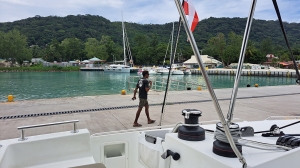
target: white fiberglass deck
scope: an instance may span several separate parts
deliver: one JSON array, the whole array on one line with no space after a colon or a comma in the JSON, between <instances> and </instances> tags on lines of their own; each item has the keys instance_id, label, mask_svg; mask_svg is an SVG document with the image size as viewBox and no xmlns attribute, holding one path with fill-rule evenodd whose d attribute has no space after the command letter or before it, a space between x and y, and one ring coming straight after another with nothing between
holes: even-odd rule
<instances>
[{"instance_id":1,"label":"white fiberglass deck","mask_svg":"<svg viewBox=\"0 0 300 168\"><path fill-rule=\"evenodd\" d=\"M214 137L213 139L213 134L206 133L206 139L202 141L195 142L182 140L178 138L176 133L172 133L166 135L165 143L163 145L165 149L170 149L175 152L180 153L182 157L177 162L172 160L171 166L172 168L189 167L216 167L220 168L243 167L237 158L227 158L217 155L212 152ZM287 163L291 167L299 167L299 164L297 164L297 159L300 154L300 148L296 148L290 151L282 152L261 150L248 147L243 147L242 151L245 158L249 167L262 168L266 168L270 167L274 168L278 167L279 168L287 166ZM280 127L296 121L294 120L269 120L271 121L265 120L266 121L248 122L244 122L238 123L241 127L248 126L252 126L254 129L254 131L262 131L269 130L273 124L277 124ZM275 144L278 137L262 137L261 134L255 134L255 137L246 137L242 138L271 144ZM287 134L295 134L299 133L300 125L298 124L286 128L281 131ZM215 130L215 125L205 125L201 127L206 129Z\"/></svg>"},{"instance_id":2,"label":"white fiberglass deck","mask_svg":"<svg viewBox=\"0 0 300 168\"><path fill-rule=\"evenodd\" d=\"M165 150L169 149L180 154L180 159L176 162L170 157L164 160L160 157L156 157L156 161L154 157L149 157L149 161L157 162L157 168L177 168L188 167L192 168L205 167L216 167L225 168L242 166L237 158L227 158L216 155L212 152L212 148L214 139L212 134L206 133L206 140L195 142L182 140L177 137L177 133L170 133L172 128L167 129L137 130L135 131L131 130L121 133L116 132L95 134L90 136L89 131L85 129L79 130L79 133L64 132L34 136L28 137L28 140L22 141L18 141L18 139L12 139L0 141L1 146L0 151L0 168L4 168L9 167L13 168L26 167L69 167L89 165L97 163L103 163L108 168L142 168L147 167L140 161L148 155L144 153L146 148L140 149L140 139L145 137L146 134L157 136L155 144L144 141L150 150L154 149L158 151L157 156L160 156ZM247 147L243 147L243 155L248 163L248 167L263 168L282 168L283 166L294 167L300 167L297 163L297 159L300 154L300 148L296 148L289 151L284 152L266 151ZM272 124L276 124L280 127L291 123L298 120L263 120L265 121L245 122L238 123L240 127L247 126L252 126L255 131L260 131L269 130ZM245 137L248 139L272 144L276 143L277 138L266 138L258 134L253 137ZM285 134L295 134L299 133L300 124L298 124L282 129ZM200 125L204 128L214 130L215 124L209 125Z\"/></svg>"}]
</instances>

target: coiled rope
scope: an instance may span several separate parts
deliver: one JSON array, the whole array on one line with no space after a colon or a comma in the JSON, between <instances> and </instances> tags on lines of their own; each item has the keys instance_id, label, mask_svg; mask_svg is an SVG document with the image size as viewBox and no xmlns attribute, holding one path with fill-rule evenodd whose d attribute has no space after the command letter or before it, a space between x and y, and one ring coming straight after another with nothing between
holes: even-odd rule
<instances>
[{"instance_id":1,"label":"coiled rope","mask_svg":"<svg viewBox=\"0 0 300 168\"><path fill-rule=\"evenodd\" d=\"M215 139L216 139L223 142L228 143L229 143L229 142L225 133L224 127L223 126L219 121L216 125L216 129L214 135ZM232 137L234 142L236 143L234 144L238 144L238 140L241 138L241 134L240 129L238 124L232 123L231 124L229 128L230 132L230 133Z\"/></svg>"}]
</instances>

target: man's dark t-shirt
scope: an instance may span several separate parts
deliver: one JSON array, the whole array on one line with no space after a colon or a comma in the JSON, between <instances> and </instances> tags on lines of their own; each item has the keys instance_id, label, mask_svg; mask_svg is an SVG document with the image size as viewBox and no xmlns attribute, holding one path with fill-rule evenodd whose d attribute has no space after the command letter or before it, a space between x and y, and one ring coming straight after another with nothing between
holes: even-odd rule
<instances>
[{"instance_id":1,"label":"man's dark t-shirt","mask_svg":"<svg viewBox=\"0 0 300 168\"><path fill-rule=\"evenodd\" d=\"M147 79L141 78L137 83L136 87L139 88L139 98L146 99L147 99L147 92L145 88L148 88L149 87L149 83Z\"/></svg>"}]
</instances>

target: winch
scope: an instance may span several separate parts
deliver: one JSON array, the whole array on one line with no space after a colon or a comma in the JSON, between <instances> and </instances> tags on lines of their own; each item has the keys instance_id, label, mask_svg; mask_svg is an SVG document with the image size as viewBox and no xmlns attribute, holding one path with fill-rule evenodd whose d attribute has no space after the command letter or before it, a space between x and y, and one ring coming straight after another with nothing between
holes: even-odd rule
<instances>
[{"instance_id":1,"label":"winch","mask_svg":"<svg viewBox=\"0 0 300 168\"><path fill-rule=\"evenodd\" d=\"M215 138L216 139L213 144L213 153L214 153L220 156L233 158L236 157L237 157L230 145L226 135L225 132L224 128L221 122L216 123ZM231 123L229 126L229 130L233 140L236 145L236 146L240 153L242 153L242 146L238 144L238 140L241 136L239 125L234 123Z\"/></svg>"},{"instance_id":2,"label":"winch","mask_svg":"<svg viewBox=\"0 0 300 168\"><path fill-rule=\"evenodd\" d=\"M178 128L178 138L189 141L201 141L205 139L205 130L201 127L199 126L198 119L201 115L203 113L199 110L195 109L184 109L183 111L182 109L182 114L184 117L184 124Z\"/></svg>"}]
</instances>

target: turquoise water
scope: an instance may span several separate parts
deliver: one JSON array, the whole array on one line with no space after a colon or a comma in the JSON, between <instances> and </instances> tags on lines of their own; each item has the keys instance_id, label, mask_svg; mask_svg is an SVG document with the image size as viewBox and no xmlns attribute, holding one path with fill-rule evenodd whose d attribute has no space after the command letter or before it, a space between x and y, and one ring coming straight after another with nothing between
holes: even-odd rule
<instances>
[{"instance_id":1,"label":"turquoise water","mask_svg":"<svg viewBox=\"0 0 300 168\"><path fill-rule=\"evenodd\" d=\"M127 85L128 76L137 76L134 74L108 73L95 71L91 72L83 71L77 72L18 72L0 73L0 101L7 101L7 95L14 95L15 99L16 100L41 99L67 97L84 96L91 96L113 94L119 94L122 89L127 89L128 83ZM253 86L257 83L261 86L290 85L295 84L295 78L268 77L248 76L241 76L240 87L246 87L247 83ZM234 81L234 76L220 75L210 75L209 78L214 88L232 88ZM183 76L172 76L172 79L205 85L202 75L185 75Z\"/></svg>"}]
</instances>

